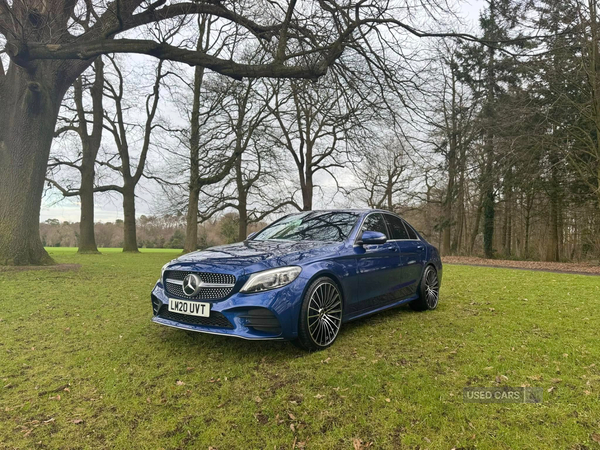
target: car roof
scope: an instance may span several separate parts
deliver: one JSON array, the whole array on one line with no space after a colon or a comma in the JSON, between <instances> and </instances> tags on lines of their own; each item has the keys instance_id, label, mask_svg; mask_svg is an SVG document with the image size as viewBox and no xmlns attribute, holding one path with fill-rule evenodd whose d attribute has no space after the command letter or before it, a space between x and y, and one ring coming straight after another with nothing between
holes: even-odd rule
<instances>
[{"instance_id":1,"label":"car roof","mask_svg":"<svg viewBox=\"0 0 600 450\"><path fill-rule=\"evenodd\" d=\"M357 208L350 208L348 209L323 209L307 211L299 211L298 213L306 212L317 213L345 212L358 214L365 215L369 213L375 212L386 213L394 215L398 215L395 213L387 210L379 209ZM292 214L297 214L296 212Z\"/></svg>"}]
</instances>

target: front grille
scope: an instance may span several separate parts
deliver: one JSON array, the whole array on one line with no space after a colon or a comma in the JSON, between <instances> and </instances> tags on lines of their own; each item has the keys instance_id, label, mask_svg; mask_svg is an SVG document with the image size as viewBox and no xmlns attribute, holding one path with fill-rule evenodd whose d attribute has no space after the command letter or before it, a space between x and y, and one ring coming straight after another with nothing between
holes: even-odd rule
<instances>
[{"instance_id":1,"label":"front grille","mask_svg":"<svg viewBox=\"0 0 600 450\"><path fill-rule=\"evenodd\" d=\"M160 310L158 314L159 318L170 320L185 324L213 327L233 329L234 327L222 313L214 311L211 311L209 317L200 317L170 312L167 305L164 305Z\"/></svg>"},{"instance_id":2,"label":"front grille","mask_svg":"<svg viewBox=\"0 0 600 450\"><path fill-rule=\"evenodd\" d=\"M236 280L235 276L228 274L211 273L203 272L179 271L166 271L164 276L165 280L165 287L167 292L172 295L183 298L187 298L207 300L219 300L228 296L232 291ZM189 297L184 293L181 284L169 282L168 280L172 280L183 281L186 276L191 273L194 273L200 276L203 282L213 285L208 287L203 287L196 295ZM219 284L225 286L214 286Z\"/></svg>"}]
</instances>

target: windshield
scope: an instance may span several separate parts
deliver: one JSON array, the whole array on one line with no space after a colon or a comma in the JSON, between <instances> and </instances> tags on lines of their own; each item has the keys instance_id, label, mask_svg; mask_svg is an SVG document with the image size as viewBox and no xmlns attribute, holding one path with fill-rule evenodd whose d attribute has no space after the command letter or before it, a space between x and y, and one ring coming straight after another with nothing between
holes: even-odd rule
<instances>
[{"instance_id":1,"label":"windshield","mask_svg":"<svg viewBox=\"0 0 600 450\"><path fill-rule=\"evenodd\" d=\"M264 229L255 236L252 240L272 240L270 239L300 241L304 240L317 241L342 241L346 239L357 221L359 216L355 213L345 212L306 212L288 216L276 222Z\"/></svg>"}]
</instances>

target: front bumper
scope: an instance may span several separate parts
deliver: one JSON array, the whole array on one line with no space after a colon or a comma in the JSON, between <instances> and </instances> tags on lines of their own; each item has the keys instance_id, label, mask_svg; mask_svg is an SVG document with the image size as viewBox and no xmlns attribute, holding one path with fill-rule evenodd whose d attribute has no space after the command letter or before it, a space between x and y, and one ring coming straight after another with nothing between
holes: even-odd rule
<instances>
[{"instance_id":1,"label":"front bumper","mask_svg":"<svg viewBox=\"0 0 600 450\"><path fill-rule=\"evenodd\" d=\"M298 320L304 284L299 277L293 282L281 288L256 294L243 294L237 291L224 299L216 301L197 300L201 302L211 303L211 316L207 320L181 314L173 314L168 312L168 297L184 300L195 301L190 299L169 295L160 281L156 284L151 294L153 313L153 322L171 327L192 331L229 336L252 340L268 340L295 339L297 335Z\"/></svg>"}]
</instances>

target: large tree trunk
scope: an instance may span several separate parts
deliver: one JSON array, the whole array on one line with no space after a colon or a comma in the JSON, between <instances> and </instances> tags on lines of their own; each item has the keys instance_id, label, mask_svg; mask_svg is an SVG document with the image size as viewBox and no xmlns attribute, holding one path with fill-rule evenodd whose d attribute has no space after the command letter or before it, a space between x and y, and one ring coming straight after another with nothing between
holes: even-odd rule
<instances>
[{"instance_id":1,"label":"large tree trunk","mask_svg":"<svg viewBox=\"0 0 600 450\"><path fill-rule=\"evenodd\" d=\"M560 189L559 160L557 152L553 147L549 151L550 174L549 187L548 191L550 207L550 214L548 242L545 259L547 261L559 261L560 257L559 245L560 245L560 230L561 225L560 216Z\"/></svg>"},{"instance_id":2,"label":"large tree trunk","mask_svg":"<svg viewBox=\"0 0 600 450\"><path fill-rule=\"evenodd\" d=\"M457 216L455 232L451 247L451 252L456 253L459 251L463 240L463 233L466 233L465 226L466 226L465 219L465 163L466 159L465 154L465 147L464 143L460 142L460 155L459 160L460 172L459 181L457 189L457 198L458 202L456 216Z\"/></svg>"},{"instance_id":3,"label":"large tree trunk","mask_svg":"<svg viewBox=\"0 0 600 450\"><path fill-rule=\"evenodd\" d=\"M103 96L104 82L104 64L101 57L94 62L95 70L95 79L91 90L93 115L92 128L92 133L88 135L87 120L83 100L83 94L81 78L74 85L76 103L79 118L80 136L82 143L82 160L80 168L81 175L80 196L81 204L79 253L99 253L96 245L94 226L94 187L96 158L100 147L104 120Z\"/></svg>"},{"instance_id":4,"label":"large tree trunk","mask_svg":"<svg viewBox=\"0 0 600 450\"><path fill-rule=\"evenodd\" d=\"M485 195L482 191L478 204L476 211L476 214L469 245L469 254L473 254L476 239L479 232L479 227L481 219L481 216L483 208L484 196Z\"/></svg>"},{"instance_id":5,"label":"large tree trunk","mask_svg":"<svg viewBox=\"0 0 600 450\"><path fill-rule=\"evenodd\" d=\"M89 162L85 160L85 153L81 168L81 178L80 195L81 207L79 244L78 253L98 253L94 229L94 179L95 175L94 166L94 161Z\"/></svg>"},{"instance_id":6,"label":"large tree trunk","mask_svg":"<svg viewBox=\"0 0 600 450\"><path fill-rule=\"evenodd\" d=\"M40 64L35 71L28 72L12 64L0 82L0 264L19 265L30 265L49 264L54 263L43 247L39 233L40 210L48 159L58 113L65 90L56 76Z\"/></svg>"},{"instance_id":7,"label":"large tree trunk","mask_svg":"<svg viewBox=\"0 0 600 450\"><path fill-rule=\"evenodd\" d=\"M494 232L495 208L494 175L494 133L493 129L494 121L494 110L496 77L495 68L495 48L491 46L488 49L488 55L486 81L486 103L484 108L485 120L485 128L484 147L485 161L483 183L484 192L483 205L483 211L484 221L483 228L484 254L486 258L493 258L494 254L493 244ZM490 0L489 4L490 16L492 21L496 20L495 2Z\"/></svg>"},{"instance_id":8,"label":"large tree trunk","mask_svg":"<svg viewBox=\"0 0 600 450\"><path fill-rule=\"evenodd\" d=\"M240 155L237 159L235 164L236 182L236 186L238 198L238 204L237 208L239 216L238 225L238 239L240 242L246 240L248 228L248 214L247 210L248 188L249 188L244 181L242 167L242 156Z\"/></svg>"},{"instance_id":9,"label":"large tree trunk","mask_svg":"<svg viewBox=\"0 0 600 450\"><path fill-rule=\"evenodd\" d=\"M190 153L190 180L188 206L186 221L186 237L183 252L188 253L198 250L198 224L199 198L201 186L199 184L200 171L199 167L200 137L200 98L204 72L204 67L196 66L194 74L193 98L191 116ZM203 40L207 18L203 18L200 24L200 32L197 43L197 49L202 50ZM208 45L208 35L207 37L207 47Z\"/></svg>"},{"instance_id":10,"label":"large tree trunk","mask_svg":"<svg viewBox=\"0 0 600 450\"><path fill-rule=\"evenodd\" d=\"M186 235L183 252L187 253L195 251L198 249L198 212L199 196L200 190L194 186L190 186L187 215L186 218Z\"/></svg>"},{"instance_id":11,"label":"large tree trunk","mask_svg":"<svg viewBox=\"0 0 600 450\"><path fill-rule=\"evenodd\" d=\"M302 186L303 210L308 211L312 210L313 202L313 193L314 187L313 185L312 174L307 174L305 182Z\"/></svg>"},{"instance_id":12,"label":"large tree trunk","mask_svg":"<svg viewBox=\"0 0 600 450\"><path fill-rule=\"evenodd\" d=\"M456 162L458 144L457 139L457 120L456 97L456 79L453 71L452 76L451 109L450 113L449 148L447 157L448 165L448 180L446 196L444 200L444 218L442 254L451 254L451 236L453 207L456 176L457 160Z\"/></svg>"},{"instance_id":13,"label":"large tree trunk","mask_svg":"<svg viewBox=\"0 0 600 450\"><path fill-rule=\"evenodd\" d=\"M245 193L239 196L239 203L238 207L239 217L239 222L238 233L239 241L243 241L247 239L248 233L248 223L247 206L247 202L246 195Z\"/></svg>"},{"instance_id":14,"label":"large tree trunk","mask_svg":"<svg viewBox=\"0 0 600 450\"><path fill-rule=\"evenodd\" d=\"M124 221L124 237L123 252L138 252L136 229L135 202L135 186L131 186L126 182L122 191L123 199Z\"/></svg>"}]
</instances>

